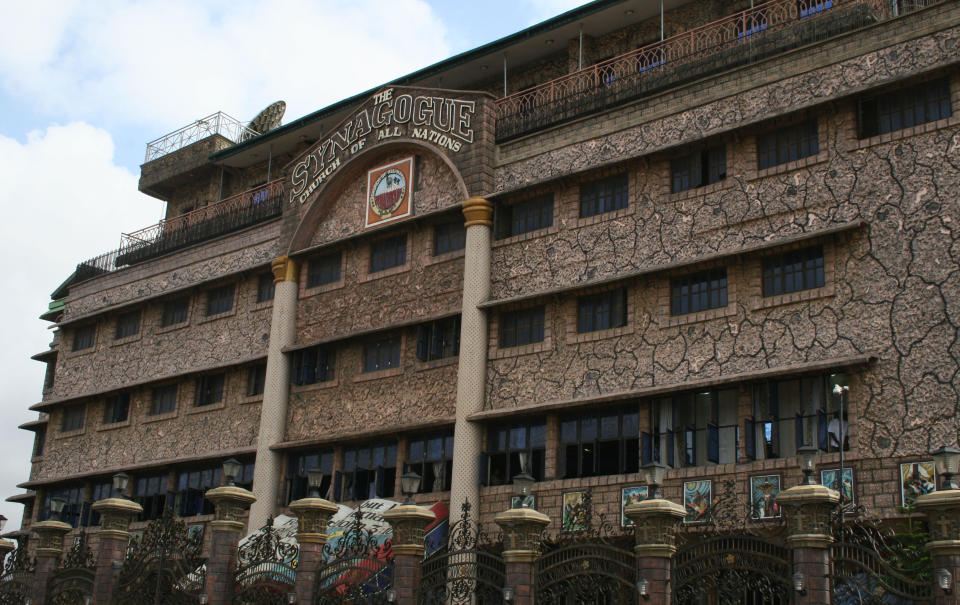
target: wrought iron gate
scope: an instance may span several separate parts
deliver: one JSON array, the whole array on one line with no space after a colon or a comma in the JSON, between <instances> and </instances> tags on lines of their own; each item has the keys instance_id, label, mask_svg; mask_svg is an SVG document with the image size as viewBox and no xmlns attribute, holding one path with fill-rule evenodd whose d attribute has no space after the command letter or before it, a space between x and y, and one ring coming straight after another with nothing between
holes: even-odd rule
<instances>
[{"instance_id":1,"label":"wrought iron gate","mask_svg":"<svg viewBox=\"0 0 960 605\"><path fill-rule=\"evenodd\" d=\"M479 524L470 518L471 503L463 502L460 519L451 526L447 545L429 556L422 562L419 589L419 604L424 605L466 605L474 603L478 605L498 604L503 602L502 589L505 583L505 566L502 556L502 541L498 539L492 540Z\"/></svg>"},{"instance_id":2,"label":"wrought iron gate","mask_svg":"<svg viewBox=\"0 0 960 605\"><path fill-rule=\"evenodd\" d=\"M392 589L393 557L389 542L381 544L371 529L366 529L362 520L362 512L358 510L352 515L353 521L350 528L334 542L329 542L324 546L323 553L328 562L318 570L314 593L314 605L329 605L343 603L354 605L375 605L387 603Z\"/></svg>"},{"instance_id":3,"label":"wrought iron gate","mask_svg":"<svg viewBox=\"0 0 960 605\"><path fill-rule=\"evenodd\" d=\"M189 535L185 522L175 517L171 509L166 507L161 518L154 520L147 526L141 539L132 541L121 569L114 601L115 605L186 605L198 603L204 584L204 561L201 557L202 539L201 534Z\"/></svg>"},{"instance_id":4,"label":"wrought iron gate","mask_svg":"<svg viewBox=\"0 0 960 605\"><path fill-rule=\"evenodd\" d=\"M283 541L273 525L273 519L269 518L266 524L244 544L238 548L238 559L235 580L234 605L286 605L288 593L294 589L296 580L296 571L299 561L299 548L297 544Z\"/></svg>"},{"instance_id":5,"label":"wrought iron gate","mask_svg":"<svg viewBox=\"0 0 960 605\"><path fill-rule=\"evenodd\" d=\"M95 560L89 549L87 536L85 532L81 532L74 540L73 545L60 561L58 567L52 575L47 591L47 603L54 605L85 605L87 597L92 598L95 570Z\"/></svg>"},{"instance_id":6,"label":"wrought iron gate","mask_svg":"<svg viewBox=\"0 0 960 605\"><path fill-rule=\"evenodd\" d=\"M28 538L25 536L18 539L18 546L13 552L9 554L3 568L3 574L0 578L0 605L23 605L29 600L35 566L35 560L28 557Z\"/></svg>"}]
</instances>

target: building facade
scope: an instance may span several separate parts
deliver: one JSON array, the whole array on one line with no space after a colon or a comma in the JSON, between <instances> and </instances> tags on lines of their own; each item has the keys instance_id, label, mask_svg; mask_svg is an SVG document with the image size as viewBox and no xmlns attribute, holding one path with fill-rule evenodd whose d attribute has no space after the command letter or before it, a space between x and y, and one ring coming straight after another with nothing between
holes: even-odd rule
<instances>
[{"instance_id":1,"label":"building facade","mask_svg":"<svg viewBox=\"0 0 960 605\"><path fill-rule=\"evenodd\" d=\"M818 475L876 519L900 517L916 495L936 488L929 452L957 442L960 381L960 127L960 6L952 2L774 0L757 6L704 0L660 3L602 0L266 132L249 131L217 114L203 132L185 129L149 144L139 189L168 203L165 221L126 237L122 248L86 262L56 291L45 319L56 324L51 348L34 357L48 367L38 419L21 427L36 433L30 478L23 486L24 528L48 517L52 496L66 498L64 519L77 527L98 524L89 504L108 495L111 475L124 470L147 521L169 506L195 523L211 519L203 492L220 484L220 464L232 456L245 464L238 482L256 493L250 529L306 494L306 470L324 471L323 493L338 503L401 498L399 475L412 468L423 478L417 502L472 503L484 522L510 505L512 476L534 475L536 507L562 525L565 510L589 489L594 508L617 520L647 461L667 464L664 496L685 505L690 523L702 521L721 485L731 480L757 522L780 515L770 494L798 483L797 449L818 447Z\"/></svg>"}]
</instances>

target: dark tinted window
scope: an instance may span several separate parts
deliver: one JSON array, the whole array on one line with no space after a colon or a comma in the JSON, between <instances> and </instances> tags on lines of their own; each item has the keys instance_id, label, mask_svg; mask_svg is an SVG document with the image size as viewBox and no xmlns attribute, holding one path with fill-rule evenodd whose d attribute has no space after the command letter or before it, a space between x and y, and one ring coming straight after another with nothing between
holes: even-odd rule
<instances>
[{"instance_id":1,"label":"dark tinted window","mask_svg":"<svg viewBox=\"0 0 960 605\"><path fill-rule=\"evenodd\" d=\"M497 209L496 226L497 236L501 238L509 237L529 232L547 228L553 225L554 211L553 193L540 197L510 205L500 205Z\"/></svg>"},{"instance_id":2,"label":"dark tinted window","mask_svg":"<svg viewBox=\"0 0 960 605\"><path fill-rule=\"evenodd\" d=\"M190 300L188 296L176 299L164 303L161 323L163 327L182 323L187 321Z\"/></svg>"},{"instance_id":3,"label":"dark tinted window","mask_svg":"<svg viewBox=\"0 0 960 605\"><path fill-rule=\"evenodd\" d=\"M727 171L726 164L726 146L722 145L697 151L690 155L673 160L671 164L672 191L676 193L718 182L726 178Z\"/></svg>"},{"instance_id":4,"label":"dark tinted window","mask_svg":"<svg viewBox=\"0 0 960 605\"><path fill-rule=\"evenodd\" d=\"M82 405L74 405L64 408L62 419L61 430L65 432L76 430L83 429L85 413L85 406L81 404Z\"/></svg>"},{"instance_id":5,"label":"dark tinted window","mask_svg":"<svg viewBox=\"0 0 960 605\"><path fill-rule=\"evenodd\" d=\"M578 333L584 333L624 326L627 322L627 292L625 288L618 289L589 296L579 297L578 302Z\"/></svg>"},{"instance_id":6,"label":"dark tinted window","mask_svg":"<svg viewBox=\"0 0 960 605\"><path fill-rule=\"evenodd\" d=\"M335 367L335 350L322 347L313 347L297 351L292 356L293 365L291 375L293 383L298 385L311 384L333 380Z\"/></svg>"},{"instance_id":7,"label":"dark tinted window","mask_svg":"<svg viewBox=\"0 0 960 605\"><path fill-rule=\"evenodd\" d=\"M129 415L130 393L121 393L109 397L105 400L104 409L103 423L108 424L126 421Z\"/></svg>"},{"instance_id":8,"label":"dark tinted window","mask_svg":"<svg viewBox=\"0 0 960 605\"><path fill-rule=\"evenodd\" d=\"M951 117L952 113L949 80L945 78L888 93L860 101L860 137L865 138Z\"/></svg>"},{"instance_id":9,"label":"dark tinted window","mask_svg":"<svg viewBox=\"0 0 960 605\"><path fill-rule=\"evenodd\" d=\"M671 280L671 315L679 315L697 312L715 308L727 307L728 301L727 278L726 267L701 272L677 278Z\"/></svg>"},{"instance_id":10,"label":"dark tinted window","mask_svg":"<svg viewBox=\"0 0 960 605\"><path fill-rule=\"evenodd\" d=\"M442 224L435 226L434 231L434 255L440 255L463 249L465 246L466 231L463 219L451 222Z\"/></svg>"},{"instance_id":11,"label":"dark tinted window","mask_svg":"<svg viewBox=\"0 0 960 605\"><path fill-rule=\"evenodd\" d=\"M417 356L421 361L427 361L456 356L459 352L460 328L460 315L423 324L418 327Z\"/></svg>"},{"instance_id":12,"label":"dark tinted window","mask_svg":"<svg viewBox=\"0 0 960 605\"><path fill-rule=\"evenodd\" d=\"M757 136L758 160L759 169L763 169L786 163L814 155L819 153L818 131L816 119L803 123L778 129L772 132Z\"/></svg>"},{"instance_id":13,"label":"dark tinted window","mask_svg":"<svg viewBox=\"0 0 960 605\"><path fill-rule=\"evenodd\" d=\"M520 310L501 313L499 321L500 343L501 348L520 346L544 341L544 328L545 310L543 306Z\"/></svg>"},{"instance_id":14,"label":"dark tinted window","mask_svg":"<svg viewBox=\"0 0 960 605\"><path fill-rule=\"evenodd\" d=\"M207 304L206 315L211 316L230 311L233 307L234 293L235 288L234 284L229 284L209 290L207 294Z\"/></svg>"},{"instance_id":15,"label":"dark tinted window","mask_svg":"<svg viewBox=\"0 0 960 605\"><path fill-rule=\"evenodd\" d=\"M560 470L566 478L639 472L640 464L638 421L638 413L636 409L613 410L566 418L560 422Z\"/></svg>"},{"instance_id":16,"label":"dark tinted window","mask_svg":"<svg viewBox=\"0 0 960 605\"><path fill-rule=\"evenodd\" d=\"M264 302L274 299L275 289L274 277L272 273L266 273L258 276L257 297L257 302Z\"/></svg>"},{"instance_id":17,"label":"dark tinted window","mask_svg":"<svg viewBox=\"0 0 960 605\"><path fill-rule=\"evenodd\" d=\"M341 277L342 252L338 251L317 258L311 259L308 263L307 286L309 288L315 287L340 281Z\"/></svg>"},{"instance_id":18,"label":"dark tinted window","mask_svg":"<svg viewBox=\"0 0 960 605\"><path fill-rule=\"evenodd\" d=\"M77 327L74 332L73 351L77 351L93 347L95 341L96 327L95 323L90 325Z\"/></svg>"},{"instance_id":19,"label":"dark tinted window","mask_svg":"<svg viewBox=\"0 0 960 605\"><path fill-rule=\"evenodd\" d=\"M628 207L628 175L626 173L583 184L580 188L580 217L584 218Z\"/></svg>"},{"instance_id":20,"label":"dark tinted window","mask_svg":"<svg viewBox=\"0 0 960 605\"><path fill-rule=\"evenodd\" d=\"M763 296L772 296L821 287L825 284L823 246L817 246L789 252L764 259L763 266Z\"/></svg>"},{"instance_id":21,"label":"dark tinted window","mask_svg":"<svg viewBox=\"0 0 960 605\"><path fill-rule=\"evenodd\" d=\"M116 325L115 338L120 339L132 336L138 334L140 329L140 311L135 311L124 313L118 316Z\"/></svg>"},{"instance_id":22,"label":"dark tinted window","mask_svg":"<svg viewBox=\"0 0 960 605\"><path fill-rule=\"evenodd\" d=\"M395 337L393 338L367 343L364 348L364 372L370 372L399 367L401 359L401 337Z\"/></svg>"},{"instance_id":23,"label":"dark tinted window","mask_svg":"<svg viewBox=\"0 0 960 605\"><path fill-rule=\"evenodd\" d=\"M198 378L195 399L195 406L204 406L223 401L225 378L225 374L221 374L206 375Z\"/></svg>"},{"instance_id":24,"label":"dark tinted window","mask_svg":"<svg viewBox=\"0 0 960 605\"><path fill-rule=\"evenodd\" d=\"M375 242L371 244L370 255L370 274L406 264L407 234L403 234Z\"/></svg>"},{"instance_id":25,"label":"dark tinted window","mask_svg":"<svg viewBox=\"0 0 960 605\"><path fill-rule=\"evenodd\" d=\"M539 481L544 480L545 466L546 426L544 421L525 423L493 426L488 431L485 461L487 467L481 470L489 485L503 485L510 484L515 476L525 472L529 474Z\"/></svg>"},{"instance_id":26,"label":"dark tinted window","mask_svg":"<svg viewBox=\"0 0 960 605\"><path fill-rule=\"evenodd\" d=\"M155 388L152 390L151 407L150 414L154 415L172 412L176 409L177 391L177 385L173 384Z\"/></svg>"},{"instance_id":27,"label":"dark tinted window","mask_svg":"<svg viewBox=\"0 0 960 605\"><path fill-rule=\"evenodd\" d=\"M247 381L247 396L254 396L263 394L265 386L266 363L262 363L251 367L248 370Z\"/></svg>"}]
</instances>

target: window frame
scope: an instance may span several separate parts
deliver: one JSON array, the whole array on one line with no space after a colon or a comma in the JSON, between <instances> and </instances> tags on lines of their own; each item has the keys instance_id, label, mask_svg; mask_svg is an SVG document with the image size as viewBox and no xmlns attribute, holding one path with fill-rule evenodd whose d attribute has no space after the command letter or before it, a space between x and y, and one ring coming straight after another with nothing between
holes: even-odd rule
<instances>
[{"instance_id":1,"label":"window frame","mask_svg":"<svg viewBox=\"0 0 960 605\"><path fill-rule=\"evenodd\" d=\"M545 304L521 309L500 312L498 318L498 330L499 334L498 345L500 349L514 348L544 342L546 337L546 309ZM526 333L521 339L521 326Z\"/></svg>"},{"instance_id":2,"label":"window frame","mask_svg":"<svg viewBox=\"0 0 960 605\"><path fill-rule=\"evenodd\" d=\"M161 327L163 328L185 323L189 320L189 313L191 300L190 296L183 296L164 302L163 308L161 314Z\"/></svg>"},{"instance_id":3,"label":"window frame","mask_svg":"<svg viewBox=\"0 0 960 605\"><path fill-rule=\"evenodd\" d=\"M379 273L404 266L408 264L407 248L409 240L408 234L405 232L371 242L369 250L368 274Z\"/></svg>"},{"instance_id":4,"label":"window frame","mask_svg":"<svg viewBox=\"0 0 960 605\"><path fill-rule=\"evenodd\" d=\"M407 454L404 466L405 472L413 470L419 474L422 479L417 493L429 493L449 491L452 481L454 434L452 428L450 430L409 439L407 443ZM437 445L441 448L438 453L431 449ZM421 455L413 456L418 451ZM436 486L439 479L439 490ZM439 474L437 471L439 465Z\"/></svg>"},{"instance_id":5,"label":"window frame","mask_svg":"<svg viewBox=\"0 0 960 605\"><path fill-rule=\"evenodd\" d=\"M136 310L119 314L116 319L114 339L119 340L132 337L140 333L141 325L141 310Z\"/></svg>"},{"instance_id":6,"label":"window frame","mask_svg":"<svg viewBox=\"0 0 960 605\"><path fill-rule=\"evenodd\" d=\"M78 431L83 429L85 425L85 420L86 404L75 404L64 407L61 416L60 430L64 433Z\"/></svg>"},{"instance_id":7,"label":"window frame","mask_svg":"<svg viewBox=\"0 0 960 605\"><path fill-rule=\"evenodd\" d=\"M509 204L497 204L495 220L496 239L504 239L551 228L554 224L555 216L555 206L554 193L550 192L542 195Z\"/></svg>"},{"instance_id":8,"label":"window frame","mask_svg":"<svg viewBox=\"0 0 960 605\"><path fill-rule=\"evenodd\" d=\"M628 324L629 312L629 291L626 286L610 290L578 297L576 302L577 308L577 334L584 334L624 327Z\"/></svg>"},{"instance_id":9,"label":"window frame","mask_svg":"<svg viewBox=\"0 0 960 605\"><path fill-rule=\"evenodd\" d=\"M426 362L457 357L459 353L461 324L461 315L438 319L418 325L417 344L417 358L422 362Z\"/></svg>"},{"instance_id":10,"label":"window frame","mask_svg":"<svg viewBox=\"0 0 960 605\"><path fill-rule=\"evenodd\" d=\"M267 364L264 362L247 367L247 380L246 397L254 397L261 396L265 393L266 372Z\"/></svg>"},{"instance_id":11,"label":"window frame","mask_svg":"<svg viewBox=\"0 0 960 605\"><path fill-rule=\"evenodd\" d=\"M292 355L291 381L294 385L300 386L328 382L335 380L336 366L336 349L329 346L316 346L294 351Z\"/></svg>"},{"instance_id":12,"label":"window frame","mask_svg":"<svg viewBox=\"0 0 960 605\"><path fill-rule=\"evenodd\" d=\"M466 242L466 230L464 220L454 220L434 225L433 234L433 256L441 256L464 250Z\"/></svg>"},{"instance_id":13,"label":"window frame","mask_svg":"<svg viewBox=\"0 0 960 605\"><path fill-rule=\"evenodd\" d=\"M177 409L179 391L178 384L173 384L163 385L151 388L151 404L148 416L156 416L174 413Z\"/></svg>"},{"instance_id":14,"label":"window frame","mask_svg":"<svg viewBox=\"0 0 960 605\"><path fill-rule=\"evenodd\" d=\"M579 194L579 218L583 219L629 208L629 173L625 171L617 174L592 180L581 184Z\"/></svg>"},{"instance_id":15,"label":"window frame","mask_svg":"<svg viewBox=\"0 0 960 605\"><path fill-rule=\"evenodd\" d=\"M723 266L674 277L670 281L670 315L675 317L724 308L729 305L729 280L727 267Z\"/></svg>"},{"instance_id":16,"label":"window frame","mask_svg":"<svg viewBox=\"0 0 960 605\"><path fill-rule=\"evenodd\" d=\"M589 413L571 414L561 418L559 422L557 460L558 476L566 479L616 475L641 472L640 458L641 454L639 421L640 417L638 405L596 410ZM610 444L616 449L616 469L605 473L600 464L609 464ZM616 418L616 437L604 436L603 432L608 419ZM576 454L576 468L571 475L571 452ZM627 419L632 416L632 434L627 434L630 430ZM572 424L574 436L565 435ZM588 459L592 469L585 469ZM592 423L592 437L589 427Z\"/></svg>"},{"instance_id":17,"label":"window frame","mask_svg":"<svg viewBox=\"0 0 960 605\"><path fill-rule=\"evenodd\" d=\"M128 391L109 396L104 400L103 409L103 425L122 423L129 420L129 414L131 395Z\"/></svg>"},{"instance_id":18,"label":"window frame","mask_svg":"<svg viewBox=\"0 0 960 605\"><path fill-rule=\"evenodd\" d=\"M761 284L763 297L767 298L818 289L826 286L826 257L824 245L820 244L786 251L764 257L761 264ZM804 283L799 287L795 284L799 275ZM800 271L795 270L799 263ZM792 285L788 288L788 279ZM806 283L811 279L813 283ZM808 266L812 262L814 266Z\"/></svg>"},{"instance_id":19,"label":"window frame","mask_svg":"<svg viewBox=\"0 0 960 605\"><path fill-rule=\"evenodd\" d=\"M804 121L756 135L757 161L758 170L766 170L818 155L820 150L819 133L819 121L814 117Z\"/></svg>"},{"instance_id":20,"label":"window frame","mask_svg":"<svg viewBox=\"0 0 960 605\"><path fill-rule=\"evenodd\" d=\"M230 283L211 288L206 291L206 304L205 313L206 317L211 317L231 312L234 308L236 291L236 283Z\"/></svg>"},{"instance_id":21,"label":"window frame","mask_svg":"<svg viewBox=\"0 0 960 605\"><path fill-rule=\"evenodd\" d=\"M344 448L340 484L342 499L349 501L366 500L372 498L391 498L395 496L396 488L396 472L398 460L398 443L385 441ZM382 448L382 464L377 466L377 450ZM364 487L363 479L368 479L365 483L366 492L362 491ZM338 492L336 484L334 490Z\"/></svg>"},{"instance_id":22,"label":"window frame","mask_svg":"<svg viewBox=\"0 0 960 605\"><path fill-rule=\"evenodd\" d=\"M950 77L941 77L858 99L857 106L858 138L862 140L907 129L952 117L954 113ZM919 112L923 113L918 117Z\"/></svg>"},{"instance_id":23,"label":"window frame","mask_svg":"<svg viewBox=\"0 0 960 605\"><path fill-rule=\"evenodd\" d=\"M484 467L480 469L484 484L490 486L510 484L514 476L520 474L524 465L522 455L527 457L526 471L538 481L546 481L546 451L547 443L545 418L534 421L495 424L486 428L486 445L482 458ZM499 461L501 457L504 476L495 478L494 469L500 467ZM521 441L523 445L514 445Z\"/></svg>"},{"instance_id":24,"label":"window frame","mask_svg":"<svg viewBox=\"0 0 960 605\"><path fill-rule=\"evenodd\" d=\"M76 352L93 348L96 343L96 338L97 326L95 322L88 324L76 327L73 332L72 352Z\"/></svg>"},{"instance_id":25,"label":"window frame","mask_svg":"<svg viewBox=\"0 0 960 605\"><path fill-rule=\"evenodd\" d=\"M718 183L726 179L728 174L726 144L721 144L702 148L690 154L671 160L670 168L671 172L671 193L679 193Z\"/></svg>"},{"instance_id":26,"label":"window frame","mask_svg":"<svg viewBox=\"0 0 960 605\"><path fill-rule=\"evenodd\" d=\"M273 300L275 295L275 280L272 272L259 274L257 282L256 301L258 303L265 303Z\"/></svg>"},{"instance_id":27,"label":"window frame","mask_svg":"<svg viewBox=\"0 0 960 605\"><path fill-rule=\"evenodd\" d=\"M403 355L403 337L399 334L384 338L368 341L363 344L362 365L362 373L371 373L385 371L402 367ZM372 352L375 357L370 357Z\"/></svg>"},{"instance_id":28,"label":"window frame","mask_svg":"<svg viewBox=\"0 0 960 605\"><path fill-rule=\"evenodd\" d=\"M307 265L306 288L309 289L337 283L342 280L343 250L336 250L308 260Z\"/></svg>"},{"instance_id":29,"label":"window frame","mask_svg":"<svg viewBox=\"0 0 960 605\"><path fill-rule=\"evenodd\" d=\"M205 374L198 377L195 383L194 407L203 407L223 403L226 395L226 372L221 372L212 374Z\"/></svg>"}]
</instances>

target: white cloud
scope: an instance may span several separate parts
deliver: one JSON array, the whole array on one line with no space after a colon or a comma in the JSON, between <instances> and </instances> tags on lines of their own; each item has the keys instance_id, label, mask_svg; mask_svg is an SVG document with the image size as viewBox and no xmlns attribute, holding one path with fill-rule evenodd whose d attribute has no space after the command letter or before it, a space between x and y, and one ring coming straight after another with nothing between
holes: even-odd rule
<instances>
[{"instance_id":1,"label":"white cloud","mask_svg":"<svg viewBox=\"0 0 960 605\"><path fill-rule=\"evenodd\" d=\"M298 0L226 0L145 2L114 0L90 2L40 0L15 4L5 18L7 35L0 36L0 84L11 97L35 100L45 112L101 122L106 118L173 128L220 109L246 120L268 103L281 98L288 102L288 120L448 56L447 29L424 0L356 0L349 2Z\"/></svg>"},{"instance_id":2,"label":"white cloud","mask_svg":"<svg viewBox=\"0 0 960 605\"><path fill-rule=\"evenodd\" d=\"M109 133L80 122L64 126L52 126L43 132L31 132L24 143L0 135L0 164L5 172L0 197L3 219L0 223L0 255L8 260L4 271L7 294L0 300L0 315L4 320L4 346L0 348L0 365L5 371L0 404L4 426L0 447L0 499L22 491L14 485L28 479L32 434L13 427L38 416L26 408L40 400L44 365L28 357L46 349L52 337L37 317L46 309L51 291L72 273L77 263L119 245L119 233L158 221L162 203L137 192L137 176L114 164L114 145ZM22 505L0 502L0 511L11 519L14 528L22 513Z\"/></svg>"}]
</instances>

